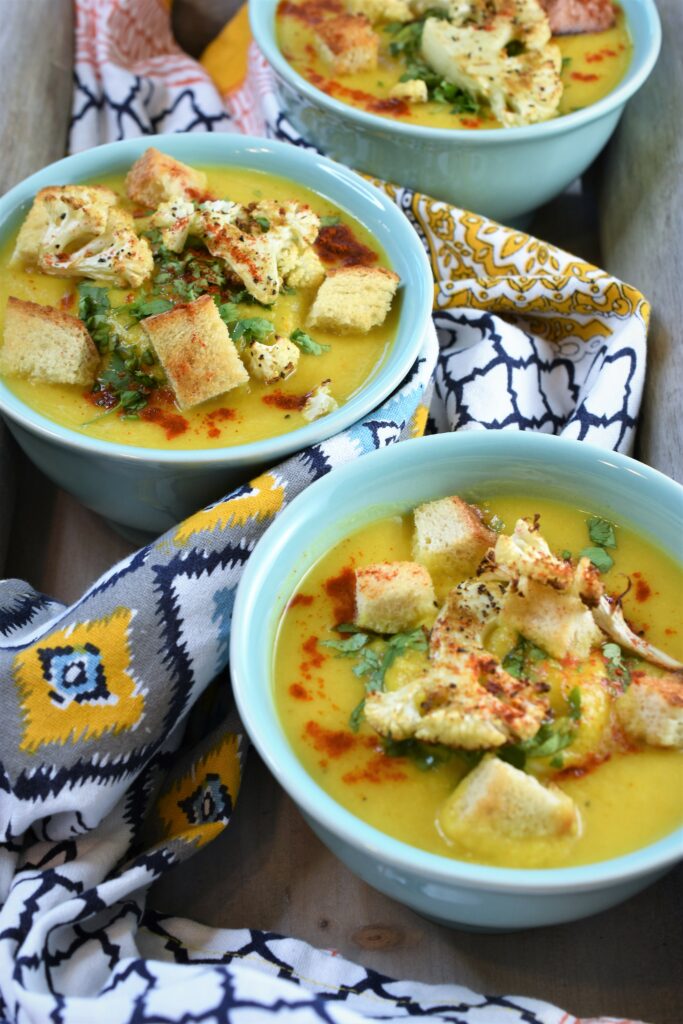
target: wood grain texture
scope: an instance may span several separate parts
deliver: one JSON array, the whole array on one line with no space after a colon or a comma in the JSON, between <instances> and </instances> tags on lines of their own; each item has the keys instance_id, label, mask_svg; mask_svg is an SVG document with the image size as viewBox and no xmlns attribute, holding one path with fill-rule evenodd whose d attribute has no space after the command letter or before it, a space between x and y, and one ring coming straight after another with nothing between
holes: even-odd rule
<instances>
[{"instance_id":1,"label":"wood grain texture","mask_svg":"<svg viewBox=\"0 0 683 1024\"><path fill-rule=\"evenodd\" d=\"M21 179L64 155L71 104L73 58L73 21L71 0L2 0L0 7L2 22L0 33L0 66L4 69L0 79L0 97L2 152L0 167L0 192L4 192Z\"/></svg>"},{"instance_id":2,"label":"wood grain texture","mask_svg":"<svg viewBox=\"0 0 683 1024\"><path fill-rule=\"evenodd\" d=\"M653 313L648 345L649 358L644 402L641 416L637 457L683 483L683 289L680 282L683 252L683 62L680 57L683 40L683 5L680 0L657 0L663 27L663 45L660 58L648 82L629 104L605 158L600 220L606 269L639 287L651 302Z\"/></svg>"}]
</instances>

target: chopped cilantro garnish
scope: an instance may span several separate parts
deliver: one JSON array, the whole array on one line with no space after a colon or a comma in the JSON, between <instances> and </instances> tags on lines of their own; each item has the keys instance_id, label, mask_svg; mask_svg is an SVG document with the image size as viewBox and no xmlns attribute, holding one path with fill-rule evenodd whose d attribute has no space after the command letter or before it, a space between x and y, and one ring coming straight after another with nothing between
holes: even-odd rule
<instances>
[{"instance_id":1,"label":"chopped cilantro garnish","mask_svg":"<svg viewBox=\"0 0 683 1024\"><path fill-rule=\"evenodd\" d=\"M631 675L631 670L628 662L624 659L622 650L617 643L610 642L602 645L602 652L606 662L607 673L609 678L620 683L624 690L628 688L632 680Z\"/></svg>"},{"instance_id":2,"label":"chopped cilantro garnish","mask_svg":"<svg viewBox=\"0 0 683 1024\"><path fill-rule=\"evenodd\" d=\"M561 553L561 558L565 560L571 560L572 556L572 552L568 549L564 549Z\"/></svg>"},{"instance_id":3,"label":"chopped cilantro garnish","mask_svg":"<svg viewBox=\"0 0 683 1024\"><path fill-rule=\"evenodd\" d=\"M253 219L261 228L264 232L269 230L271 225L269 219L264 216L255 216Z\"/></svg>"},{"instance_id":4,"label":"chopped cilantro garnish","mask_svg":"<svg viewBox=\"0 0 683 1024\"><path fill-rule=\"evenodd\" d=\"M583 549L579 552L579 557L585 557L589 558L593 565L598 569L600 573L606 573L611 569L614 564L614 560L604 548L590 546Z\"/></svg>"},{"instance_id":5,"label":"chopped cilantro garnish","mask_svg":"<svg viewBox=\"0 0 683 1024\"><path fill-rule=\"evenodd\" d=\"M454 751L440 744L429 744L413 739L397 741L386 738L382 740L384 751L387 756L408 758L413 761L420 770L427 771L446 763L450 760Z\"/></svg>"},{"instance_id":6,"label":"chopped cilantro garnish","mask_svg":"<svg viewBox=\"0 0 683 1024\"><path fill-rule=\"evenodd\" d=\"M548 658L548 654L542 649L520 635L516 646L507 653L503 660L503 668L511 675L518 679L531 679L534 673L533 663Z\"/></svg>"},{"instance_id":7,"label":"chopped cilantro garnish","mask_svg":"<svg viewBox=\"0 0 683 1024\"><path fill-rule=\"evenodd\" d=\"M520 40L512 40L506 44L505 49L508 56L513 57L517 56L526 50L525 44Z\"/></svg>"},{"instance_id":8,"label":"chopped cilantro garnish","mask_svg":"<svg viewBox=\"0 0 683 1024\"><path fill-rule=\"evenodd\" d=\"M501 747L497 750L497 754L501 759L524 771L528 758L538 758L555 757L573 742L576 732L576 726L567 719L559 719L554 725L543 723L536 734L531 738L515 744L508 744Z\"/></svg>"},{"instance_id":9,"label":"chopped cilantro garnish","mask_svg":"<svg viewBox=\"0 0 683 1024\"><path fill-rule=\"evenodd\" d=\"M567 56L563 56L561 64L561 72L571 66L572 62L572 58Z\"/></svg>"},{"instance_id":10,"label":"chopped cilantro garnish","mask_svg":"<svg viewBox=\"0 0 683 1024\"><path fill-rule=\"evenodd\" d=\"M575 722L581 721L582 709L581 692L579 686L574 686L567 695L567 702L570 708L569 715L570 719Z\"/></svg>"},{"instance_id":11,"label":"chopped cilantro garnish","mask_svg":"<svg viewBox=\"0 0 683 1024\"><path fill-rule=\"evenodd\" d=\"M322 227L327 227L336 226L340 224L342 219L337 215L329 215L320 217L320 223Z\"/></svg>"},{"instance_id":12,"label":"chopped cilantro garnish","mask_svg":"<svg viewBox=\"0 0 683 1024\"><path fill-rule=\"evenodd\" d=\"M421 41L426 19L432 17L448 19L449 15L448 11L441 8L430 8L419 18L408 23L394 22L388 24L385 29L392 37L389 47L390 53L395 56L401 56L406 62L406 70L400 77L401 82L419 79L426 83L429 99L438 102L452 104L451 112L455 114L475 114L479 112L479 104L472 94L449 82L424 62L421 56Z\"/></svg>"},{"instance_id":13,"label":"chopped cilantro garnish","mask_svg":"<svg viewBox=\"0 0 683 1024\"><path fill-rule=\"evenodd\" d=\"M590 517L587 521L588 530L590 539L593 544L606 548L617 548L614 526L608 521L599 517Z\"/></svg>"},{"instance_id":14,"label":"chopped cilantro garnish","mask_svg":"<svg viewBox=\"0 0 683 1024\"><path fill-rule=\"evenodd\" d=\"M103 354L113 350L116 344L116 331L111 318L111 306L107 288L82 282L77 287L79 298L78 315L88 330L99 352Z\"/></svg>"},{"instance_id":15,"label":"chopped cilantro garnish","mask_svg":"<svg viewBox=\"0 0 683 1024\"><path fill-rule=\"evenodd\" d=\"M330 346L317 343L313 338L300 328L296 328L290 335L290 340L294 342L305 354L309 354L317 356L321 355L325 352L330 350Z\"/></svg>"},{"instance_id":16,"label":"chopped cilantro garnish","mask_svg":"<svg viewBox=\"0 0 683 1024\"><path fill-rule=\"evenodd\" d=\"M117 311L120 310L124 311L137 320L167 312L173 308L173 304L170 300L162 298L155 298L141 297L133 302L117 308Z\"/></svg>"},{"instance_id":17,"label":"chopped cilantro garnish","mask_svg":"<svg viewBox=\"0 0 683 1024\"><path fill-rule=\"evenodd\" d=\"M349 624L335 627L338 632L351 633L348 639L321 641L321 645L334 649L339 657L348 657L356 655L357 660L352 670L355 676L363 680L366 694L384 689L385 675L396 659L410 650L426 651L428 646L427 637L423 629L419 628L411 631L387 636L359 631ZM350 714L350 725L353 731L357 731L363 718L365 699L364 697Z\"/></svg>"},{"instance_id":18,"label":"chopped cilantro garnish","mask_svg":"<svg viewBox=\"0 0 683 1024\"><path fill-rule=\"evenodd\" d=\"M275 331L274 323L266 318L242 318L236 302L221 303L215 298L217 308L221 317L230 330L232 340L242 345L251 343L253 341L262 341Z\"/></svg>"}]
</instances>

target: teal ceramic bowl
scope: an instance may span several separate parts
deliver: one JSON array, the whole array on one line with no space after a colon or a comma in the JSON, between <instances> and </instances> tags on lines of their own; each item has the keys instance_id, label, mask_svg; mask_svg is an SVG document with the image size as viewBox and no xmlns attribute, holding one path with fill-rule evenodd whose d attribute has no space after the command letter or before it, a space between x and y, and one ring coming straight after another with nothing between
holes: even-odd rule
<instances>
[{"instance_id":1,"label":"teal ceramic bowl","mask_svg":"<svg viewBox=\"0 0 683 1024\"><path fill-rule=\"evenodd\" d=\"M457 493L476 499L493 493L552 497L626 523L679 561L683 561L683 487L634 460L580 442L536 434L494 431L441 435L399 444L362 457L313 484L280 515L252 553L238 591L232 626L231 667L234 692L242 719L263 760L299 807L317 835L354 872L373 887L421 913L448 925L507 930L555 924L593 914L626 899L658 878L683 855L683 827L651 845L621 857L578 867L539 870L511 869L468 863L425 852L385 835L336 803L306 772L287 741L276 712L272 682L273 651L279 619L301 577L333 544L371 520L406 510L423 501Z\"/></svg>"},{"instance_id":2,"label":"teal ceramic bowl","mask_svg":"<svg viewBox=\"0 0 683 1024\"><path fill-rule=\"evenodd\" d=\"M654 0L622 0L634 45L633 59L624 79L608 96L584 109L541 124L516 128L485 130L449 130L404 124L351 107L315 88L294 70L278 48L275 32L275 14L279 0L258 0L249 4L253 36L273 70L282 107L297 130L327 155L351 167L504 222L516 219L557 195L590 165L612 134L627 101L647 79L657 59L661 42L661 27Z\"/></svg>"},{"instance_id":3,"label":"teal ceramic bowl","mask_svg":"<svg viewBox=\"0 0 683 1024\"><path fill-rule=\"evenodd\" d=\"M295 431L279 437L228 448L180 451L134 447L100 441L56 424L21 402L0 379L0 412L23 450L50 479L77 497L83 504L112 521L135 539L157 535L274 462L345 429L376 407L398 386L416 358L427 330L431 330L432 274L424 249L407 219L383 193L347 169L318 155L281 143L230 134L180 134L126 140L88 150L53 164L22 182L0 199L0 242L19 226L36 192L46 185L76 183L127 170L150 145L194 165L247 167L288 178L313 190L347 211L371 231L402 280L402 305L398 334L385 360L361 389L338 410Z\"/></svg>"}]
</instances>

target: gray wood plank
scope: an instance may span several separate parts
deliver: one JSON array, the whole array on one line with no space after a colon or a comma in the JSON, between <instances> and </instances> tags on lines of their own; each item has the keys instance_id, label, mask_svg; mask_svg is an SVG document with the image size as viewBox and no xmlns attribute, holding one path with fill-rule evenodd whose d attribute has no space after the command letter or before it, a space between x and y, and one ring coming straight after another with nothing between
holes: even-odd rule
<instances>
[{"instance_id":1,"label":"gray wood plank","mask_svg":"<svg viewBox=\"0 0 683 1024\"><path fill-rule=\"evenodd\" d=\"M0 67L4 69L0 79L0 153L0 195L28 175L64 155L71 102L73 50L72 0L1 0ZM16 456L14 446L4 425L0 422L0 571L4 565L15 494L14 473Z\"/></svg>"},{"instance_id":2,"label":"gray wood plank","mask_svg":"<svg viewBox=\"0 0 683 1024\"><path fill-rule=\"evenodd\" d=\"M648 82L627 108L606 156L600 210L602 243L606 269L638 286L652 303L653 313L648 347L649 361L644 403L641 417L637 454L643 460L683 483L683 355L681 328L683 321L683 289L680 282L683 250L683 66L680 47L683 40L683 5L680 0L657 0L663 26L663 46L661 56Z\"/></svg>"}]
</instances>

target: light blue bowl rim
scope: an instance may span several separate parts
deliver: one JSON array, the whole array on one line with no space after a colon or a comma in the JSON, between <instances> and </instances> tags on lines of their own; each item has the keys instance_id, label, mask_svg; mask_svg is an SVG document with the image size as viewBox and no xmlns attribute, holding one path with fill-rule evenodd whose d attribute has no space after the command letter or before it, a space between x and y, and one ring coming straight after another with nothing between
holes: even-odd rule
<instances>
[{"instance_id":1,"label":"light blue bowl rim","mask_svg":"<svg viewBox=\"0 0 683 1024\"><path fill-rule=\"evenodd\" d=\"M301 513L313 511L317 500L329 487L353 489L356 480L391 471L392 466L424 465L432 454L451 450L454 461L459 454L485 457L493 454L503 462L513 456L551 465L558 463L558 446L565 447L567 460L588 465L602 465L620 468L639 478L651 493L652 508L683 506L683 487L663 474L628 457L584 442L536 433L497 431L479 431L440 435L404 442L370 453L313 483L285 509L256 545L238 587L232 622L230 660L233 688L238 709L244 725L270 771L303 811L340 839L380 863L437 882L508 893L548 893L595 890L665 868L683 856L683 826L654 843L626 855L576 867L541 869L519 869L473 864L426 852L382 833L341 806L310 778L288 743L274 711L259 718L249 699L254 691L270 693L271 679L255 673L249 651L256 639L251 635L257 621L261 643L263 622L254 616L254 606L260 591L275 593L284 582L276 571L279 554L287 545L298 544L297 527Z\"/></svg>"},{"instance_id":2,"label":"light blue bowl rim","mask_svg":"<svg viewBox=\"0 0 683 1024\"><path fill-rule=\"evenodd\" d=\"M26 178L0 198L0 234L21 205L31 199L40 188L66 180L78 182L122 168L152 145L178 158L204 164L218 163L229 167L231 158L254 152L254 168L287 178L318 192L372 229L374 225L356 209L362 204L367 214L373 208L383 237L379 239L392 265L402 265L403 303L396 337L376 375L336 411L306 426L277 437L224 448L166 450L125 445L89 437L52 421L24 403L0 380L0 412L34 434L59 445L128 462L239 464L271 463L347 429L377 407L398 387L417 357L430 324L433 301L433 277L426 253L411 223L387 195L352 170L319 154L277 141L231 133L188 133L151 135L113 142L65 157ZM276 162L278 166L258 167L258 154Z\"/></svg>"},{"instance_id":3,"label":"light blue bowl rim","mask_svg":"<svg viewBox=\"0 0 683 1024\"><path fill-rule=\"evenodd\" d=\"M407 124L364 111L334 99L311 84L286 61L277 44L274 29L274 14L279 0L260 0L249 5L252 34L266 59L290 86L294 87L312 103L369 129L383 129L387 135L408 136L425 141L432 140L443 143L450 140L466 146L483 146L535 139L562 134L597 120L623 105L645 82L656 62L661 45L661 23L654 0L620 0L628 19L644 17L647 28L647 38L632 32L634 47L633 58L624 78L607 96L583 109L551 120L528 126L473 131L466 129L438 129L427 126Z\"/></svg>"}]
</instances>

